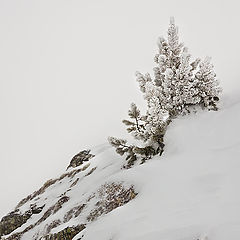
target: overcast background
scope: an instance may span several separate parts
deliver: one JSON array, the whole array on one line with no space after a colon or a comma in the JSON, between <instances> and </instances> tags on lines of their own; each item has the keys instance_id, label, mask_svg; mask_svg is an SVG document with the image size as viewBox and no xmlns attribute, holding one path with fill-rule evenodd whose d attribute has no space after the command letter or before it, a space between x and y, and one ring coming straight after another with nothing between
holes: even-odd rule
<instances>
[{"instance_id":1,"label":"overcast background","mask_svg":"<svg viewBox=\"0 0 240 240\"><path fill-rule=\"evenodd\" d=\"M73 155L85 148L104 143L109 135L124 137L125 133L121 120L126 116L129 105L133 101L141 105L143 101L134 76L136 70L152 73L153 58L157 48L156 42L158 37L166 34L170 16L174 16L180 32L180 37L193 55L197 57L212 56L216 71L224 89L224 95L228 96L239 88L239 48L240 39L239 28L240 18L238 1L195 1L191 0L187 1L155 1L151 0L141 1L69 0L43 0L39 1L29 0L0 0L0 138L0 216L8 212L24 197L38 188L49 178L53 178L65 170Z\"/></svg>"}]
</instances>

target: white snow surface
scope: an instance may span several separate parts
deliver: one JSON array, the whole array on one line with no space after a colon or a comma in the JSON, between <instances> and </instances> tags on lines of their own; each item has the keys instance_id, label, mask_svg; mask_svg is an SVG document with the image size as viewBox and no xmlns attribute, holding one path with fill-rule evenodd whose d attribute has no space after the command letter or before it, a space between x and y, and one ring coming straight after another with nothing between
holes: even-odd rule
<instances>
[{"instance_id":1,"label":"white snow surface","mask_svg":"<svg viewBox=\"0 0 240 240\"><path fill-rule=\"evenodd\" d=\"M233 99L227 99L218 112L203 112L178 119L171 123L165 137L166 148L162 157L157 156L145 163L127 170L120 168L126 160L115 153L114 149L105 144L91 149L97 156L90 160L91 164L88 169L76 175L73 180L80 178L79 182L66 194L71 198L58 212L47 219L43 224L23 235L22 240L32 239L36 231L44 231L44 227L53 220L61 218L70 209L82 202L102 185L109 182L123 182L127 185L134 185L138 194L135 199L90 223L84 230L73 238L76 240L84 234L83 240L212 240L240 240L240 234L240 140L239 136L240 110L240 96ZM64 180L49 187L36 201L38 206L45 203L46 208L52 204L60 194L69 188L69 181ZM79 217L71 219L68 223L61 225L53 230L57 232L68 226L80 224L84 222L88 212L87 208ZM20 207L22 211L27 210L33 200ZM91 175L84 177L93 167L98 167ZM39 215L33 215L31 221L35 222ZM25 223L20 229L24 229L29 223Z\"/></svg>"},{"instance_id":2,"label":"white snow surface","mask_svg":"<svg viewBox=\"0 0 240 240\"><path fill-rule=\"evenodd\" d=\"M163 157L156 157L145 164L113 174L111 178L115 180L122 180L133 183L139 192L138 196L126 205L115 210L88 226L83 240L91 240L95 239L104 240L197 240L240 240L240 234L240 140L239 136L240 110L240 98L228 99L218 112L203 112L176 120L170 125L165 138L166 147ZM115 161L115 154L112 152L112 160Z\"/></svg>"}]
</instances>

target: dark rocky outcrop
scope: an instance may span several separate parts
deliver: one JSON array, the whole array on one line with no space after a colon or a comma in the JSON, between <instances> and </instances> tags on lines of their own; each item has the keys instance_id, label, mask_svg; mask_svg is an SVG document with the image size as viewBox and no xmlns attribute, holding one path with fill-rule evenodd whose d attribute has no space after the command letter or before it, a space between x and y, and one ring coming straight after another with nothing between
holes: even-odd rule
<instances>
[{"instance_id":1,"label":"dark rocky outcrop","mask_svg":"<svg viewBox=\"0 0 240 240\"><path fill-rule=\"evenodd\" d=\"M65 223L69 221L71 219L75 217L78 217L86 205L87 204L81 204L77 206L68 211L64 216L63 221Z\"/></svg>"},{"instance_id":2,"label":"dark rocky outcrop","mask_svg":"<svg viewBox=\"0 0 240 240\"><path fill-rule=\"evenodd\" d=\"M21 200L16 207L15 210L22 206L23 205L27 202L33 199L43 193L44 193L47 188L54 184L59 180L57 179L51 179L47 181L46 181L43 186L32 194Z\"/></svg>"},{"instance_id":3,"label":"dark rocky outcrop","mask_svg":"<svg viewBox=\"0 0 240 240\"><path fill-rule=\"evenodd\" d=\"M37 214L41 212L44 206L38 207L35 205L31 205L31 209L22 214L18 209L8 214L7 216L3 217L0 223L0 237L4 235L6 235L10 233L27 222L27 221L33 214Z\"/></svg>"},{"instance_id":4,"label":"dark rocky outcrop","mask_svg":"<svg viewBox=\"0 0 240 240\"><path fill-rule=\"evenodd\" d=\"M67 168L68 170L71 166L73 168L77 167L81 165L85 162L90 160L92 158L96 156L90 153L91 150L84 150L80 152L73 157L68 167Z\"/></svg>"},{"instance_id":5,"label":"dark rocky outcrop","mask_svg":"<svg viewBox=\"0 0 240 240\"><path fill-rule=\"evenodd\" d=\"M62 197L53 205L49 208L48 209L44 214L38 221L35 225L39 225L40 223L44 221L50 216L53 214L54 214L61 208L63 207L61 206L69 200L69 197L65 196L64 196Z\"/></svg>"},{"instance_id":6,"label":"dark rocky outcrop","mask_svg":"<svg viewBox=\"0 0 240 240\"><path fill-rule=\"evenodd\" d=\"M57 233L47 235L39 239L42 240L71 240L76 235L84 229L85 229L85 225L83 224L81 224L76 226L70 227L68 227Z\"/></svg>"},{"instance_id":7,"label":"dark rocky outcrop","mask_svg":"<svg viewBox=\"0 0 240 240\"><path fill-rule=\"evenodd\" d=\"M6 235L10 233L22 225L27 222L27 220L31 217L31 213L29 212L24 213L26 214L21 214L17 211L10 212L7 216L3 217L0 223L0 237L4 235Z\"/></svg>"},{"instance_id":8,"label":"dark rocky outcrop","mask_svg":"<svg viewBox=\"0 0 240 240\"><path fill-rule=\"evenodd\" d=\"M18 232L5 239L8 240L16 240L21 239L21 236L28 231L32 229L43 222L50 216L53 214L54 214L61 208L64 203L68 202L69 198L70 197L64 196L63 196L53 205L49 208L46 211L43 215L38 221L33 224L30 225L20 232ZM30 215L27 215L28 217L25 222L17 222L20 224L16 225L14 224L13 226L17 226L14 229L8 228L12 230L11 231L7 233L3 233L3 235L6 235L10 233L17 228L21 226L30 218L33 213L31 209L31 211L27 211L24 215L18 214L19 219L24 218L25 215L30 213ZM36 213L40 213L39 209L43 209L44 205L43 207L35 209L34 212ZM9 225L5 223L3 223L3 226L6 227L10 226L10 228L13 225ZM7 216L2 219L9 217ZM13 224L14 222L16 220L13 220ZM15 216L14 218L16 218Z\"/></svg>"},{"instance_id":9,"label":"dark rocky outcrop","mask_svg":"<svg viewBox=\"0 0 240 240\"><path fill-rule=\"evenodd\" d=\"M98 168L96 167L92 168L85 176L85 177L90 175Z\"/></svg>"},{"instance_id":10,"label":"dark rocky outcrop","mask_svg":"<svg viewBox=\"0 0 240 240\"><path fill-rule=\"evenodd\" d=\"M35 240L72 240L79 232L78 240L82 239L86 232L88 224L117 208L127 203L136 197L137 193L132 185L125 185L124 182L102 182L93 192L91 189L79 190L83 185L83 189L88 180L91 181L92 175L96 176L102 169L97 166L91 166L91 162L84 164L81 168L77 168L67 171L57 178L48 180L42 187L19 202L14 211L3 217L0 223L0 239L9 240L19 240L28 238ZM94 157L89 150L81 152L73 158L69 166L74 168Z\"/></svg>"}]
</instances>

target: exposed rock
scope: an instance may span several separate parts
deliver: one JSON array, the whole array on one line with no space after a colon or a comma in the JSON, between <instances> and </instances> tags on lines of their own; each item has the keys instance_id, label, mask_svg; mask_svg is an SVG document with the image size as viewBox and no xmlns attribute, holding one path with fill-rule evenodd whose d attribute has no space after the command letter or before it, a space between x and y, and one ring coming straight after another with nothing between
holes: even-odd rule
<instances>
[{"instance_id":1,"label":"exposed rock","mask_svg":"<svg viewBox=\"0 0 240 240\"><path fill-rule=\"evenodd\" d=\"M29 212L27 212L23 214L18 213L18 211L14 211L10 213L7 216L3 217L0 223L0 236L6 235L10 233L22 225L27 222L27 221L31 216L32 214Z\"/></svg>"},{"instance_id":2,"label":"exposed rock","mask_svg":"<svg viewBox=\"0 0 240 240\"><path fill-rule=\"evenodd\" d=\"M37 207L37 205L35 204L31 204L30 206L32 214L37 214L41 213L42 210L45 205L41 206L42 207Z\"/></svg>"},{"instance_id":3,"label":"exposed rock","mask_svg":"<svg viewBox=\"0 0 240 240\"><path fill-rule=\"evenodd\" d=\"M54 205L50 207L38 221L35 225L37 225L44 221L50 216L53 214L54 214L61 208L63 207L61 206L69 200L69 197L65 196L64 196L58 200Z\"/></svg>"},{"instance_id":4,"label":"exposed rock","mask_svg":"<svg viewBox=\"0 0 240 240\"><path fill-rule=\"evenodd\" d=\"M65 203L67 203L70 199L68 196L64 195L54 204L47 209L45 211L36 222L32 222L20 231L8 236L5 240L20 240L23 235L31 230L32 230L36 233L32 235L32 239L53 240L57 240L61 239L70 240L77 234L83 230L89 222L96 220L99 217L110 212L115 209L127 203L136 197L137 193L132 186L126 187L121 183L107 183L103 185L96 191L87 196L84 201L82 201L76 206L66 212L62 217L54 219L51 221L46 223L46 219L53 215L61 209ZM10 233L18 227L25 223L29 219L32 214L39 214L44 208L44 206L38 207L34 204L31 204L29 210L23 214L17 211L11 213L2 219L2 235L6 235ZM79 217L84 210L86 217L80 218L81 225L75 226L70 226L56 233L50 234L52 229L67 223L73 218ZM87 175L95 170L93 167ZM40 232L38 228L42 223L42 227Z\"/></svg>"},{"instance_id":5,"label":"exposed rock","mask_svg":"<svg viewBox=\"0 0 240 240\"><path fill-rule=\"evenodd\" d=\"M67 212L64 216L63 222L65 222L63 223L67 222L74 217L78 217L86 205L87 204L81 204L78 206L73 208Z\"/></svg>"},{"instance_id":6,"label":"exposed rock","mask_svg":"<svg viewBox=\"0 0 240 240\"><path fill-rule=\"evenodd\" d=\"M57 220L55 220L48 225L47 224L46 229L47 233L48 233L54 228L55 228L61 224L61 220L59 219Z\"/></svg>"},{"instance_id":7,"label":"exposed rock","mask_svg":"<svg viewBox=\"0 0 240 240\"><path fill-rule=\"evenodd\" d=\"M36 240L53 240L64 239L68 240L72 239L80 232L77 238L82 239L88 229L82 231L93 221L99 217L110 212L116 208L123 205L133 199L137 194L132 186L125 186L122 182L118 183L101 181L103 184L99 183L94 177L100 171L105 168L97 168L100 170L96 172L97 166L90 167L90 162L83 165L84 166L69 170L56 179L50 179L40 188L32 194L20 201L15 210L3 218L0 223L0 239L11 240L31 239ZM81 151L73 160L70 165L72 167L87 161L94 156L88 151ZM97 189L93 190L85 185L88 182L96 184Z\"/></svg>"},{"instance_id":8,"label":"exposed rock","mask_svg":"<svg viewBox=\"0 0 240 240\"><path fill-rule=\"evenodd\" d=\"M33 225L32 224L30 225L23 230L23 231L15 233L15 234L8 236L10 237L4 238L2 239L7 240L20 240L23 234L27 232L33 228Z\"/></svg>"},{"instance_id":9,"label":"exposed rock","mask_svg":"<svg viewBox=\"0 0 240 240\"><path fill-rule=\"evenodd\" d=\"M70 177L72 178L77 174L82 171L85 171L90 165L90 163L85 165L81 168L80 169L76 169L70 172Z\"/></svg>"},{"instance_id":10,"label":"exposed rock","mask_svg":"<svg viewBox=\"0 0 240 240\"><path fill-rule=\"evenodd\" d=\"M32 205L31 204L31 209L22 214L18 209L8 214L7 216L3 217L0 223L0 237L4 235L6 235L10 233L27 222L27 221L33 214L37 214L41 212L44 206L38 207L37 207L36 204Z\"/></svg>"},{"instance_id":11,"label":"exposed rock","mask_svg":"<svg viewBox=\"0 0 240 240\"><path fill-rule=\"evenodd\" d=\"M70 189L71 188L76 185L79 180L79 178L78 178L70 185Z\"/></svg>"},{"instance_id":12,"label":"exposed rock","mask_svg":"<svg viewBox=\"0 0 240 240\"><path fill-rule=\"evenodd\" d=\"M22 235L31 229L32 229L44 221L50 216L53 214L55 214L61 207L62 209L62 205L69 200L69 197L65 196L61 198L54 204L54 205L50 207L36 223L32 224L27 227L22 231L14 234L5 239L8 240L16 240L20 239ZM19 227L25 223L28 219L29 218L30 218L33 213L31 212L30 216L28 215L29 216L26 221L16 227L11 231L7 233L3 233L2 235L6 235L10 233L18 227ZM20 218L25 216L27 212L28 213L31 211L27 211L23 216L19 214ZM3 226L9 226L5 224L4 224ZM4 217L5 218L8 216ZM42 206L41 208L43 208Z\"/></svg>"},{"instance_id":13,"label":"exposed rock","mask_svg":"<svg viewBox=\"0 0 240 240\"><path fill-rule=\"evenodd\" d=\"M80 152L73 157L68 167L67 168L68 170L71 166L73 168L77 167L81 165L85 162L88 161L96 155L94 155L89 152L92 150L84 150Z\"/></svg>"},{"instance_id":14,"label":"exposed rock","mask_svg":"<svg viewBox=\"0 0 240 240\"><path fill-rule=\"evenodd\" d=\"M85 177L90 175L95 171L97 167L95 167L91 169L85 176Z\"/></svg>"},{"instance_id":15,"label":"exposed rock","mask_svg":"<svg viewBox=\"0 0 240 240\"><path fill-rule=\"evenodd\" d=\"M47 188L55 183L57 183L55 182L59 179L51 179L46 182L44 184L40 189L36 191L32 194L28 196L19 202L15 209L17 209L23 205L27 202L33 199L44 192Z\"/></svg>"},{"instance_id":16,"label":"exposed rock","mask_svg":"<svg viewBox=\"0 0 240 240\"><path fill-rule=\"evenodd\" d=\"M85 229L85 225L83 224L75 226L72 227L68 227L57 233L47 235L39 239L44 240L71 240L76 235L84 229Z\"/></svg>"},{"instance_id":17,"label":"exposed rock","mask_svg":"<svg viewBox=\"0 0 240 240\"><path fill-rule=\"evenodd\" d=\"M32 194L29 195L25 198L20 201L17 205L15 209L16 210L22 206L29 201L33 200L35 197L37 201L39 198L38 196L44 193L47 188L48 188L57 182L65 178L65 177L69 177L73 178L76 174L87 169L90 165L91 164L86 164L85 166L79 169L75 169L69 172L67 172L63 174L58 178L54 179L51 179L44 183L44 184L40 189L36 191Z\"/></svg>"}]
</instances>

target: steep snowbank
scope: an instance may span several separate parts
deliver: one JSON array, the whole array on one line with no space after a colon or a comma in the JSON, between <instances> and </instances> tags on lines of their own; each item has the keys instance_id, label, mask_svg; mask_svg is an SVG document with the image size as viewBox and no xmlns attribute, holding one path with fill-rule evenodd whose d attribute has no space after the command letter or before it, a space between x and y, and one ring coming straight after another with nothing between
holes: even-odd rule
<instances>
[{"instance_id":1,"label":"steep snowbank","mask_svg":"<svg viewBox=\"0 0 240 240\"><path fill-rule=\"evenodd\" d=\"M240 240L240 176L239 172L240 166L239 156L240 152L239 124L240 120L240 100L236 98L227 100L219 112L203 112L176 120L170 125L165 138L166 147L163 156L157 157L143 164L127 170L121 168L125 159L116 154L113 149L106 144L93 148L91 152L96 156L76 169L70 169L62 176L33 198L30 197L19 206L19 212L23 213L27 211L35 204L36 207L43 207L40 213L31 215L27 222L6 237L10 237L17 233L24 231L19 240L39 239L47 234L57 233L68 227L76 226L81 224L83 230L72 239L92 240L96 239L101 240L196 240L200 239L217 240ZM107 184L111 187L111 183L116 183L113 197L101 195L101 189ZM110 210L101 212L99 206L110 206ZM129 196L122 202L121 194ZM134 191L130 189L134 186Z\"/></svg>"},{"instance_id":2,"label":"steep snowbank","mask_svg":"<svg viewBox=\"0 0 240 240\"><path fill-rule=\"evenodd\" d=\"M166 148L163 157L157 157L145 164L131 169L119 172L112 176L112 180L124 180L134 183L139 192L137 198L121 208L117 209L93 223L86 230L84 240L91 240L97 237L103 240L109 239L136 240L154 240L158 239L171 240L191 240L204 239L205 235L210 240L239 240L240 236L240 163L239 159L240 151L239 125L240 119L240 100L236 99L229 99L219 112L204 112L177 120L170 126L165 138Z\"/></svg>"}]
</instances>

